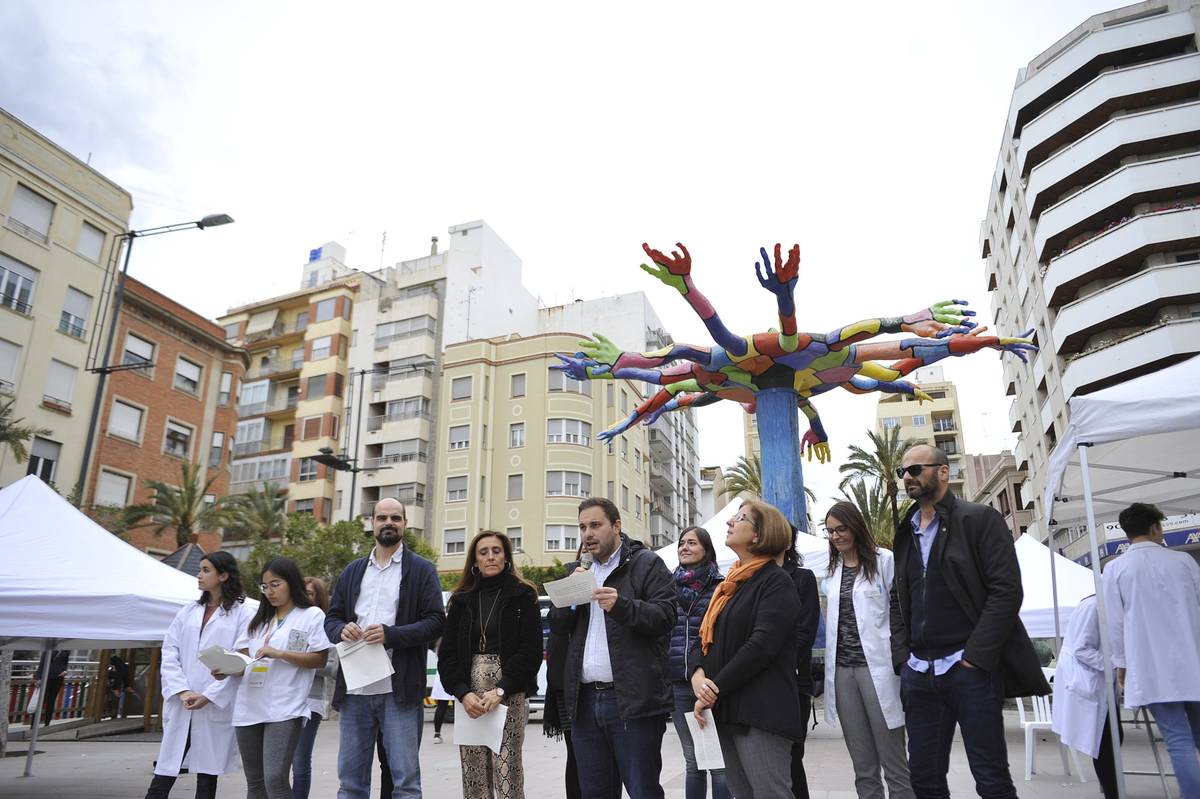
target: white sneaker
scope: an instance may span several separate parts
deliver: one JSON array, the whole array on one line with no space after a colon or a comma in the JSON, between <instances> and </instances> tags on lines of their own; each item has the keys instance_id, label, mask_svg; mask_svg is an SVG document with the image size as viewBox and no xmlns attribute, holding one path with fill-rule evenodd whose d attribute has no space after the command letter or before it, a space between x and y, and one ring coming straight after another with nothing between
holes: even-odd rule
<instances>
[{"instance_id":1,"label":"white sneaker","mask_svg":"<svg viewBox=\"0 0 1200 799\"><path fill-rule=\"evenodd\" d=\"M435 734L433 738L433 744L439 744L443 743L443 737L439 734Z\"/></svg>"}]
</instances>

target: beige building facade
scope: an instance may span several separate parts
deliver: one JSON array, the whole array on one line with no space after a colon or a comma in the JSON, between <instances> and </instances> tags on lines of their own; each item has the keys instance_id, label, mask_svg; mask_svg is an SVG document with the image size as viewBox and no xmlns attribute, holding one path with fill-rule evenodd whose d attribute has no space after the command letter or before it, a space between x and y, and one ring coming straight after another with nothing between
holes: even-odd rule
<instances>
[{"instance_id":1,"label":"beige building facade","mask_svg":"<svg viewBox=\"0 0 1200 799\"><path fill-rule=\"evenodd\" d=\"M1026 499L1021 492L1028 475L1017 468L1012 452L1006 451L999 454L975 455L968 454L965 458L965 496L969 501L987 505L1000 512L1015 538L1028 531L1033 519L1032 511L1028 510Z\"/></svg>"},{"instance_id":2,"label":"beige building facade","mask_svg":"<svg viewBox=\"0 0 1200 799\"><path fill-rule=\"evenodd\" d=\"M958 497L965 498L965 449L963 441L962 424L956 389L953 383L945 379L941 367L931 366L916 370L908 377L931 397L932 401L919 402L912 396L905 394L882 395L876 407L876 434L882 434L894 428L899 428L899 439L931 444L945 450L950 462L950 490Z\"/></svg>"},{"instance_id":3,"label":"beige building facade","mask_svg":"<svg viewBox=\"0 0 1200 799\"><path fill-rule=\"evenodd\" d=\"M84 481L82 459L98 377L87 370L93 363L96 344L101 346L108 327L96 324L98 310L106 306L114 284L105 267L114 262L133 207L129 193L9 114L0 109L0 402L15 398L14 417L48 432L29 441L30 459L18 464L7 446L0 450L0 487L30 473L52 482L65 494Z\"/></svg>"}]
</instances>

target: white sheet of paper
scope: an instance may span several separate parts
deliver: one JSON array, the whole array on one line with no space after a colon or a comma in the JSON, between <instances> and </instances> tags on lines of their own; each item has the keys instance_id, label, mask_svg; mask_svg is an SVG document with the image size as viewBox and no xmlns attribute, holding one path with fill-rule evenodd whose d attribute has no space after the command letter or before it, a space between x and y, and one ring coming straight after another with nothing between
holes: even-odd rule
<instances>
[{"instance_id":1,"label":"white sheet of paper","mask_svg":"<svg viewBox=\"0 0 1200 799\"><path fill-rule=\"evenodd\" d=\"M460 703L456 702L454 717L454 743L459 746L486 746L495 753L499 754L507 711L507 707L501 703L493 710L477 719L472 719Z\"/></svg>"},{"instance_id":2,"label":"white sheet of paper","mask_svg":"<svg viewBox=\"0 0 1200 799\"><path fill-rule=\"evenodd\" d=\"M198 660L211 670L215 670L228 675L241 675L247 665L255 660L242 653L216 646L212 646L200 651L197 656Z\"/></svg>"},{"instance_id":3,"label":"white sheet of paper","mask_svg":"<svg viewBox=\"0 0 1200 799\"><path fill-rule=\"evenodd\" d=\"M394 673L393 665L382 644L368 644L364 639L352 642L341 642L336 645L341 666L348 691L352 691L390 676Z\"/></svg>"},{"instance_id":4,"label":"white sheet of paper","mask_svg":"<svg viewBox=\"0 0 1200 799\"><path fill-rule=\"evenodd\" d=\"M687 712L685 716L692 738L697 769L703 770L723 769L725 765L716 726L710 709L706 709L703 713L706 724L702 730L693 712Z\"/></svg>"},{"instance_id":5,"label":"white sheet of paper","mask_svg":"<svg viewBox=\"0 0 1200 799\"><path fill-rule=\"evenodd\" d=\"M596 587L595 578L588 570L581 572L574 572L566 577L561 579L545 583L544 586L547 596L555 607L563 608L578 605L588 604L591 600L591 595Z\"/></svg>"}]
</instances>

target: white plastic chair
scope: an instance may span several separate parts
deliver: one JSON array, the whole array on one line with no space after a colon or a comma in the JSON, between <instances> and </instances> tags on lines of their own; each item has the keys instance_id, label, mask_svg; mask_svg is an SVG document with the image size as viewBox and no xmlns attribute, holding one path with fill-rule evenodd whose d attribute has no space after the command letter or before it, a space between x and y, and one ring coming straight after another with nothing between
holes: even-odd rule
<instances>
[{"instance_id":1,"label":"white plastic chair","mask_svg":"<svg viewBox=\"0 0 1200 799\"><path fill-rule=\"evenodd\" d=\"M1034 696L1029 698L1032 706L1032 718L1027 718L1022 698L1016 698L1016 704L1025 742L1025 780L1030 781L1035 770L1035 738L1038 731L1052 732L1051 697ZM1064 775L1070 778L1072 774L1068 759L1068 748L1059 741L1060 756L1063 764ZM1070 750L1070 758L1076 761L1075 765L1081 784L1086 781L1074 750Z\"/></svg>"}]
</instances>

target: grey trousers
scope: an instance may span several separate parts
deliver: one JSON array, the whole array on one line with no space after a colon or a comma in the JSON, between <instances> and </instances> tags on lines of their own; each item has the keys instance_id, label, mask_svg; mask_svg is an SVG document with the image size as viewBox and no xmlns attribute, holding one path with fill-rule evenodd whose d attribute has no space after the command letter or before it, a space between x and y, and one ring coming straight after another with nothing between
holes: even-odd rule
<instances>
[{"instance_id":1,"label":"grey trousers","mask_svg":"<svg viewBox=\"0 0 1200 799\"><path fill-rule=\"evenodd\" d=\"M738 799L787 799L792 798L791 775L791 756L792 740L754 727L748 727L745 732L728 731L718 728L718 735L725 764L725 778L730 792Z\"/></svg>"},{"instance_id":2,"label":"grey trousers","mask_svg":"<svg viewBox=\"0 0 1200 799\"><path fill-rule=\"evenodd\" d=\"M868 667L852 667L836 666L834 686L837 713L854 769L856 791L859 799L884 799L884 786L879 774L882 767L891 799L913 799L906 752L904 727L888 729Z\"/></svg>"},{"instance_id":3,"label":"grey trousers","mask_svg":"<svg viewBox=\"0 0 1200 799\"><path fill-rule=\"evenodd\" d=\"M236 735L247 786L247 799L293 799L289 778L294 753L303 724L304 718L294 718L283 721L235 727Z\"/></svg>"}]
</instances>

